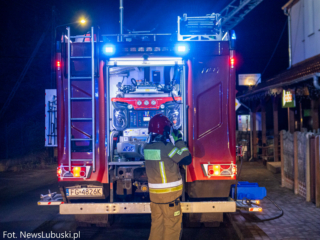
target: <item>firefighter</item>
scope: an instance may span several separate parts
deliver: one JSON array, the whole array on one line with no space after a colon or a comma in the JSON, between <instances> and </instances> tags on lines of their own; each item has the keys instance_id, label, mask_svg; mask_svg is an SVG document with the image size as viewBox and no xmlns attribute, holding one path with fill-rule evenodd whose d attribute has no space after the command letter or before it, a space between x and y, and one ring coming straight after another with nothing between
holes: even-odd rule
<instances>
[{"instance_id":1,"label":"firefighter","mask_svg":"<svg viewBox=\"0 0 320 240\"><path fill-rule=\"evenodd\" d=\"M165 115L161 114L157 114L150 120L148 129L149 131L149 142L144 149L145 165L148 178L148 182L151 204L150 202L152 223L149 240L177 240L181 238L182 230L182 215L180 203L180 198L182 194L183 182L178 165L189 165L192 159L189 151L182 139L182 135L180 131L173 130L173 125Z\"/></svg>"}]
</instances>

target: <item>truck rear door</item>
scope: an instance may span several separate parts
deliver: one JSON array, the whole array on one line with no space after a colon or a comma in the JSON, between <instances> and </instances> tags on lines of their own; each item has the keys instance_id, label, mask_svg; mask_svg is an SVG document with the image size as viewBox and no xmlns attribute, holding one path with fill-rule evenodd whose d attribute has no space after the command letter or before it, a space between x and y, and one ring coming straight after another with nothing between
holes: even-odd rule
<instances>
[{"instance_id":1,"label":"truck rear door","mask_svg":"<svg viewBox=\"0 0 320 240\"><path fill-rule=\"evenodd\" d=\"M230 55L221 55L219 56L194 58L188 61L188 134L188 143L193 159L192 163L188 166L187 181L223 179L232 179L223 169L228 169L232 171L231 164L235 164L235 80L234 69L230 67ZM210 174L208 174L208 164L218 164L211 166ZM213 167L217 168L222 174L218 174Z\"/></svg>"}]
</instances>

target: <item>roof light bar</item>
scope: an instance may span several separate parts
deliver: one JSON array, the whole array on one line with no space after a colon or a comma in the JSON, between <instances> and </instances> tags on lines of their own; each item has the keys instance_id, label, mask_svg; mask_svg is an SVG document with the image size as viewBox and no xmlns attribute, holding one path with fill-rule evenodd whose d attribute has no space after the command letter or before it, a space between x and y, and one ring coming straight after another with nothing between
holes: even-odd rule
<instances>
[{"instance_id":1,"label":"roof light bar","mask_svg":"<svg viewBox=\"0 0 320 240\"><path fill-rule=\"evenodd\" d=\"M167 61L172 61L176 60L177 61L181 61L182 59L182 57L162 57L164 58L158 57L150 57L147 59L151 61L156 60L154 61L158 60ZM122 58L110 58L111 61L144 61L145 59L141 57L142 58L137 58L126 57Z\"/></svg>"}]
</instances>

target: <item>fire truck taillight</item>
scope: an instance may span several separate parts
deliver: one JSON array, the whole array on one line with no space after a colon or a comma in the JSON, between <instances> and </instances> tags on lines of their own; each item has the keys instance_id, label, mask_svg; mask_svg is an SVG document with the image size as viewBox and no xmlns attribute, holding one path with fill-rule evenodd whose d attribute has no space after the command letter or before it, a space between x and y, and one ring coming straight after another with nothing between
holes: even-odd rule
<instances>
[{"instance_id":1,"label":"fire truck taillight","mask_svg":"<svg viewBox=\"0 0 320 240\"><path fill-rule=\"evenodd\" d=\"M85 177L86 173L85 171L86 171L85 167L73 167L72 169L73 177Z\"/></svg>"},{"instance_id":2,"label":"fire truck taillight","mask_svg":"<svg viewBox=\"0 0 320 240\"><path fill-rule=\"evenodd\" d=\"M208 177L228 177L235 178L237 173L237 166L232 162L229 164L209 164L211 163L205 164L201 164L204 175Z\"/></svg>"},{"instance_id":3,"label":"fire truck taillight","mask_svg":"<svg viewBox=\"0 0 320 240\"><path fill-rule=\"evenodd\" d=\"M220 174L220 169L221 169L220 165L216 164L218 165L208 165L208 174L212 176L219 176Z\"/></svg>"},{"instance_id":4,"label":"fire truck taillight","mask_svg":"<svg viewBox=\"0 0 320 240\"><path fill-rule=\"evenodd\" d=\"M61 64L60 60L59 62L58 60L56 63L57 70L60 70Z\"/></svg>"},{"instance_id":5,"label":"fire truck taillight","mask_svg":"<svg viewBox=\"0 0 320 240\"><path fill-rule=\"evenodd\" d=\"M235 64L235 59L236 58L232 57L230 59L230 64L231 68L234 68Z\"/></svg>"},{"instance_id":6,"label":"fire truck taillight","mask_svg":"<svg viewBox=\"0 0 320 240\"><path fill-rule=\"evenodd\" d=\"M235 178L235 177L237 173L237 165L233 165L232 168L232 173L231 177L234 178Z\"/></svg>"},{"instance_id":7,"label":"fire truck taillight","mask_svg":"<svg viewBox=\"0 0 320 240\"><path fill-rule=\"evenodd\" d=\"M90 178L90 176L92 172L92 166L77 166L71 167L71 172L69 166L64 166L62 165L57 168L57 176L62 180L66 178L84 178L82 179Z\"/></svg>"}]
</instances>

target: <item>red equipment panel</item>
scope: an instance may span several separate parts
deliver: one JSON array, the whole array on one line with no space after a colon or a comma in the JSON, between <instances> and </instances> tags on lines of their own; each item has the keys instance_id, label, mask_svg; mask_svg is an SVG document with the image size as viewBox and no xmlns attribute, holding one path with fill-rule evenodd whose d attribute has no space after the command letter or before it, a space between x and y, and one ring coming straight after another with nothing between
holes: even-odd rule
<instances>
[{"instance_id":1,"label":"red equipment panel","mask_svg":"<svg viewBox=\"0 0 320 240\"><path fill-rule=\"evenodd\" d=\"M235 163L235 152L236 148L235 143L235 79L234 70L229 67L229 55L225 56L216 56L212 58L200 59L195 58L191 61L188 61L188 122L188 140L189 148L193 158L192 163L188 166L187 177L187 181L190 182L197 180L228 180L233 178L224 176L206 176L202 164L228 164Z\"/></svg>"},{"instance_id":2,"label":"red equipment panel","mask_svg":"<svg viewBox=\"0 0 320 240\"><path fill-rule=\"evenodd\" d=\"M173 101L173 97L152 97L152 94L151 96L147 98L146 97L138 98L140 97L132 98L112 98L111 101L114 102L122 102L130 104L134 107L132 108L136 110L149 109L160 109L160 106L165 103ZM180 101L183 99L180 97L174 97L174 100L176 101ZM153 106L151 103L154 99L155 103ZM145 105L145 101L148 101L148 105ZM138 103L140 100L140 106Z\"/></svg>"}]
</instances>

